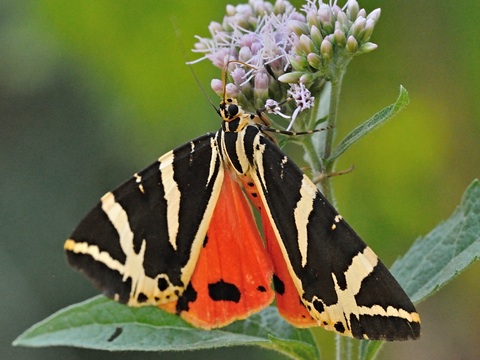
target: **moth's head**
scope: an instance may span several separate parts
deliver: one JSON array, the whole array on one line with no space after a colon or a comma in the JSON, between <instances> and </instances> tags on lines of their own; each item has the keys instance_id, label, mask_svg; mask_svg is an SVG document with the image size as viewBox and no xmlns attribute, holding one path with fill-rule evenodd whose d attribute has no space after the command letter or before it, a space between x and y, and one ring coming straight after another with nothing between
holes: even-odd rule
<instances>
[{"instance_id":1,"label":"moth's head","mask_svg":"<svg viewBox=\"0 0 480 360\"><path fill-rule=\"evenodd\" d=\"M229 122L230 122L239 118L243 114L243 110L242 109L238 104L237 100L232 98L225 98L221 102L217 111L224 121Z\"/></svg>"}]
</instances>

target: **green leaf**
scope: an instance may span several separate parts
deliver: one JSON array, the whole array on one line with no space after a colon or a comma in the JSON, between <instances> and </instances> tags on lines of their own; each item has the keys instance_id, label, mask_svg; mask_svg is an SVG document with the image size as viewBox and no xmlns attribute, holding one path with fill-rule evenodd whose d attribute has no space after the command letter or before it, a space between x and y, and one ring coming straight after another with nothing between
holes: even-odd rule
<instances>
[{"instance_id":1,"label":"green leaf","mask_svg":"<svg viewBox=\"0 0 480 360\"><path fill-rule=\"evenodd\" d=\"M362 340L359 345L359 359L364 360L375 360L381 348L385 343L386 342L380 341L374 341Z\"/></svg>"},{"instance_id":2,"label":"green leaf","mask_svg":"<svg viewBox=\"0 0 480 360\"><path fill-rule=\"evenodd\" d=\"M419 238L404 256L393 264L391 271L415 304L420 302L433 294L468 267L472 263L480 258L480 184L478 180L474 180L464 193L460 204L448 220L441 223L423 238ZM364 341L360 346L361 359L374 359L383 342L372 342Z\"/></svg>"},{"instance_id":3,"label":"green leaf","mask_svg":"<svg viewBox=\"0 0 480 360\"><path fill-rule=\"evenodd\" d=\"M208 331L195 328L185 322L179 317L165 312L153 307L132 308L112 301L101 295L61 310L27 330L14 341L13 345L37 347L54 346L69 346L114 351L134 350L139 351L180 351L244 345L256 345L281 352L294 359L315 358L317 353L314 342L309 331L294 328L281 319L275 307L270 307L248 318L221 329Z\"/></svg>"},{"instance_id":4,"label":"green leaf","mask_svg":"<svg viewBox=\"0 0 480 360\"><path fill-rule=\"evenodd\" d=\"M394 275L414 302L420 302L437 291L480 257L480 184L478 180L474 180L464 193L460 204L448 220L440 224L423 238L418 239L404 256L394 263L391 270Z\"/></svg>"},{"instance_id":5,"label":"green leaf","mask_svg":"<svg viewBox=\"0 0 480 360\"><path fill-rule=\"evenodd\" d=\"M337 158L342 154L352 145L357 141L400 112L403 108L407 106L409 102L409 98L407 90L402 86L400 86L400 93L395 103L381 110L352 131L336 146L328 160L329 161L335 160Z\"/></svg>"}]
</instances>

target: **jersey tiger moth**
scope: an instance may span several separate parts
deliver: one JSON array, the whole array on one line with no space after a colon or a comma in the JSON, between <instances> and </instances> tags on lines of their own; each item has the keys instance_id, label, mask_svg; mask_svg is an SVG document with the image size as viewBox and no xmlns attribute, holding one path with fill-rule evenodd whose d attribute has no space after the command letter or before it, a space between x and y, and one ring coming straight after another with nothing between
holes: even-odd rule
<instances>
[{"instance_id":1,"label":"jersey tiger moth","mask_svg":"<svg viewBox=\"0 0 480 360\"><path fill-rule=\"evenodd\" d=\"M288 322L298 327L320 326L344 335L362 339L398 340L417 339L420 334L419 316L405 292L375 254L341 217L308 177L284 154L267 133L266 119L262 113L254 114L243 111L235 99L224 99L217 111L223 121L219 131L201 136L163 155L154 163L102 198L99 204L85 216L64 246L70 265L86 274L108 297L131 306L153 305L180 316L194 326L206 329L224 326L236 320L243 319L269 305L275 297L279 312ZM256 224L247 197L260 212L264 234L263 241Z\"/></svg>"}]
</instances>

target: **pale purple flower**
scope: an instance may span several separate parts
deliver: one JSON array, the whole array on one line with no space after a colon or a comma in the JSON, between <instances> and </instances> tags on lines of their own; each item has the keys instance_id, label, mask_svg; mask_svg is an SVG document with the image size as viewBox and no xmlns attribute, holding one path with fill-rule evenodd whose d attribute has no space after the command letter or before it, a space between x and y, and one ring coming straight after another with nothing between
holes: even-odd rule
<instances>
[{"instance_id":1,"label":"pale purple flower","mask_svg":"<svg viewBox=\"0 0 480 360\"><path fill-rule=\"evenodd\" d=\"M290 122L286 130L290 130L292 127L296 119L298 114L302 111L309 109L314 106L314 100L315 98L311 96L311 92L307 89L303 83L297 83L299 84L294 84L288 92L290 96L295 102L296 108L293 114Z\"/></svg>"}]
</instances>

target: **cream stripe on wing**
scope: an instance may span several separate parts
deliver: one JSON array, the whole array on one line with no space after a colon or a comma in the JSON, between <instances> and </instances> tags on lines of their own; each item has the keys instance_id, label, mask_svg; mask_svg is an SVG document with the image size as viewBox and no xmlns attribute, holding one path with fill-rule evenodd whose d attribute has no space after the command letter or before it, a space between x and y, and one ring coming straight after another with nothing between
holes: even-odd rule
<instances>
[{"instance_id":1,"label":"cream stripe on wing","mask_svg":"<svg viewBox=\"0 0 480 360\"><path fill-rule=\"evenodd\" d=\"M72 252L76 254L82 254L91 256L94 260L102 263L109 267L110 269L118 271L119 273L123 275L125 271L124 264L112 258L110 254L106 251L100 251L98 246L89 244L86 242L77 242L69 238L64 245L64 249Z\"/></svg>"},{"instance_id":2,"label":"cream stripe on wing","mask_svg":"<svg viewBox=\"0 0 480 360\"><path fill-rule=\"evenodd\" d=\"M161 174L162 183L164 188L167 212L167 217L168 239L174 250L177 250L177 238L179 226L179 216L181 197L181 193L174 179L174 173L173 164L174 158L173 151L171 151L159 158L160 165L159 170Z\"/></svg>"},{"instance_id":3,"label":"cream stripe on wing","mask_svg":"<svg viewBox=\"0 0 480 360\"><path fill-rule=\"evenodd\" d=\"M129 277L133 278L131 279L134 284L145 277L143 265L146 246L145 240L142 240L142 244L139 253L137 254L134 249L134 235L130 227L127 213L115 199L113 193L109 192L101 198L102 209L105 213L116 230L118 234L122 250L126 256L125 269L123 276L123 282ZM136 286L131 287L135 288Z\"/></svg>"},{"instance_id":4,"label":"cream stripe on wing","mask_svg":"<svg viewBox=\"0 0 480 360\"><path fill-rule=\"evenodd\" d=\"M302 179L302 183L300 189L300 198L296 205L294 212L295 223L298 236L298 246L302 258L301 261L302 267L305 267L307 263L308 239L308 233L307 229L309 217L313 210L313 206L316 195L316 189L309 179L304 175Z\"/></svg>"}]
</instances>

